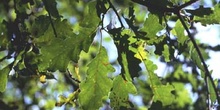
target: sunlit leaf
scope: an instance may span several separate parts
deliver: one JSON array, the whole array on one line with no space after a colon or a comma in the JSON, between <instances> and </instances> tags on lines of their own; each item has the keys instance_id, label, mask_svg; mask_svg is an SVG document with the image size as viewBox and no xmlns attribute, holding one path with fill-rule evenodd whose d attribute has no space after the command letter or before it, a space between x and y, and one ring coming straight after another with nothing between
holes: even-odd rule
<instances>
[{"instance_id":1,"label":"sunlit leaf","mask_svg":"<svg viewBox=\"0 0 220 110\"><path fill-rule=\"evenodd\" d=\"M198 68L204 72L205 72L205 70L199 57L197 52L195 48L191 47L193 48L191 49L190 54L191 58Z\"/></svg>"},{"instance_id":2,"label":"sunlit leaf","mask_svg":"<svg viewBox=\"0 0 220 110\"><path fill-rule=\"evenodd\" d=\"M4 69L5 68L10 64L13 62L14 62L14 58L9 58L11 59L5 59L2 61L0 61L0 70Z\"/></svg>"},{"instance_id":3,"label":"sunlit leaf","mask_svg":"<svg viewBox=\"0 0 220 110\"><path fill-rule=\"evenodd\" d=\"M138 59L140 59L142 61L146 59L147 59L147 53L143 45L139 45L141 46L138 46L137 50L138 52L133 56L136 57Z\"/></svg>"},{"instance_id":4,"label":"sunlit leaf","mask_svg":"<svg viewBox=\"0 0 220 110\"><path fill-rule=\"evenodd\" d=\"M153 14L149 14L147 19L145 20L144 25L144 27L140 30L143 31L147 32L147 36L148 38L152 38L156 37L156 33L163 29L163 26L162 25L157 22L159 22L159 18L155 15Z\"/></svg>"},{"instance_id":5,"label":"sunlit leaf","mask_svg":"<svg viewBox=\"0 0 220 110\"><path fill-rule=\"evenodd\" d=\"M112 87L112 80L108 78L107 74L111 72L114 72L114 68L111 65L108 60L108 57L105 48L101 47L101 48L98 54L97 55L91 62L88 66L87 74L87 78L83 81L80 84L80 89L81 91L79 95L79 101L82 107L82 109L88 110L91 109L97 109L101 107L102 105L102 99L107 96L110 91Z\"/></svg>"},{"instance_id":6,"label":"sunlit leaf","mask_svg":"<svg viewBox=\"0 0 220 110\"><path fill-rule=\"evenodd\" d=\"M120 36L119 43L115 38L116 47L118 48L118 52L119 56L118 59L119 63L122 67L121 72L121 74L125 80L130 80L134 78L139 76L138 72L142 70L141 69L139 65L140 64L140 60L134 57L135 56L135 52L132 50L133 46L136 48L136 45L137 39L134 38L135 33L128 29L126 29L122 31ZM126 79L127 78L129 79Z\"/></svg>"},{"instance_id":7,"label":"sunlit leaf","mask_svg":"<svg viewBox=\"0 0 220 110\"><path fill-rule=\"evenodd\" d=\"M41 75L39 79L41 83L46 83L46 75Z\"/></svg>"},{"instance_id":8,"label":"sunlit leaf","mask_svg":"<svg viewBox=\"0 0 220 110\"><path fill-rule=\"evenodd\" d=\"M5 57L7 56L8 52L7 50L2 50L4 51L0 51L0 60Z\"/></svg>"},{"instance_id":9,"label":"sunlit leaf","mask_svg":"<svg viewBox=\"0 0 220 110\"><path fill-rule=\"evenodd\" d=\"M174 86L175 90L175 94L176 96L174 102L178 107L179 108L184 108L186 104L192 104L192 100L190 96L188 91L183 83L175 82L171 84Z\"/></svg>"},{"instance_id":10,"label":"sunlit leaf","mask_svg":"<svg viewBox=\"0 0 220 110\"><path fill-rule=\"evenodd\" d=\"M127 109L131 108L131 105L129 103L129 99L128 94L136 94L137 92L136 88L132 82L130 81L126 81L120 76L122 75L120 75L115 78L114 78L113 82L113 86L112 90L110 94L111 107L112 107L117 110L125 108Z\"/></svg>"},{"instance_id":11,"label":"sunlit leaf","mask_svg":"<svg viewBox=\"0 0 220 110\"><path fill-rule=\"evenodd\" d=\"M8 80L8 76L10 69L8 68L3 68L5 69L0 70L0 92L4 92L5 91Z\"/></svg>"},{"instance_id":12,"label":"sunlit leaf","mask_svg":"<svg viewBox=\"0 0 220 110\"><path fill-rule=\"evenodd\" d=\"M168 45L164 45L164 51L162 53L164 57L166 62L169 62L170 61L170 57L169 46Z\"/></svg>"},{"instance_id":13,"label":"sunlit leaf","mask_svg":"<svg viewBox=\"0 0 220 110\"><path fill-rule=\"evenodd\" d=\"M79 90L77 90L73 92L68 95L68 97L62 96L64 95L59 95L59 100L60 101L56 102L55 106L61 107L63 105L68 103L73 105L71 106L75 106L76 105L74 101L76 98L77 96L78 98Z\"/></svg>"},{"instance_id":14,"label":"sunlit leaf","mask_svg":"<svg viewBox=\"0 0 220 110\"><path fill-rule=\"evenodd\" d=\"M214 88L209 78L208 79L208 89L210 97L212 104L214 104L217 98L217 96L216 96ZM216 87L215 86L215 88L216 88Z\"/></svg>"},{"instance_id":15,"label":"sunlit leaf","mask_svg":"<svg viewBox=\"0 0 220 110\"><path fill-rule=\"evenodd\" d=\"M176 35L177 39L177 40L180 44L184 44L188 38L184 33L184 28L181 23L180 20L177 20L177 21L174 28L175 32L174 30L175 33L172 34ZM172 31L171 30L171 32L172 32Z\"/></svg>"},{"instance_id":16,"label":"sunlit leaf","mask_svg":"<svg viewBox=\"0 0 220 110\"><path fill-rule=\"evenodd\" d=\"M157 67L153 62L149 60L145 60L144 63L145 65L147 70L148 80L149 83L154 95L153 98L153 99L156 103L156 101L161 101L163 105L164 106L172 104L175 98L175 96L171 93L174 89L174 87L172 85L168 84L165 85L161 83L161 82L158 77L154 72L157 68Z\"/></svg>"}]
</instances>

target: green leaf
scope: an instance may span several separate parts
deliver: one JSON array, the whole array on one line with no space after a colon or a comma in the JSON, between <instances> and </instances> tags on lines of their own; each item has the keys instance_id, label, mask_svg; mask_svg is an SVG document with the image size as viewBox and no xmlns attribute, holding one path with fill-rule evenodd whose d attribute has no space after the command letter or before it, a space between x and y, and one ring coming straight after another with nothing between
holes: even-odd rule
<instances>
[{"instance_id":1,"label":"green leaf","mask_svg":"<svg viewBox=\"0 0 220 110\"><path fill-rule=\"evenodd\" d=\"M10 69L8 68L3 68L5 69L0 70L0 92L4 92L5 91L8 80L8 76Z\"/></svg>"},{"instance_id":2,"label":"green leaf","mask_svg":"<svg viewBox=\"0 0 220 110\"><path fill-rule=\"evenodd\" d=\"M1 32L0 37L0 44L1 48L5 48L10 44L8 38L6 29L8 28L6 28L7 22L6 21L2 21L0 20L1 21L0 24L0 34Z\"/></svg>"},{"instance_id":3,"label":"green leaf","mask_svg":"<svg viewBox=\"0 0 220 110\"><path fill-rule=\"evenodd\" d=\"M164 106L172 104L175 98L175 96L171 93L174 89L174 87L173 86L169 84L163 85L156 74L154 72L157 68L157 67L153 62L149 60L145 60L144 63L146 67L147 71L148 79L149 83L154 95L153 99L156 103L156 101L161 101L163 105Z\"/></svg>"},{"instance_id":4,"label":"green leaf","mask_svg":"<svg viewBox=\"0 0 220 110\"><path fill-rule=\"evenodd\" d=\"M52 15L50 16L56 17L54 18L59 18L60 16L56 6L57 4L55 0L43 0L43 2L47 11Z\"/></svg>"},{"instance_id":5,"label":"green leaf","mask_svg":"<svg viewBox=\"0 0 220 110\"><path fill-rule=\"evenodd\" d=\"M133 50L136 54L133 56L136 57L138 59L140 59L142 61L146 59L147 59L147 53L144 47L144 44L142 44L138 46L137 49L133 49ZM136 50L138 51L135 51Z\"/></svg>"},{"instance_id":6,"label":"green leaf","mask_svg":"<svg viewBox=\"0 0 220 110\"><path fill-rule=\"evenodd\" d=\"M107 74L111 72L114 72L114 68L111 65L108 60L107 52L106 52L105 48L101 47L100 51L97 55L91 62L88 66L87 75L87 76L86 80L82 81L80 84L80 88L81 92L79 94L79 101L82 107L82 109L87 110L94 110L99 109L102 105L102 99L106 97L110 91L112 87L112 80L108 78Z\"/></svg>"},{"instance_id":7,"label":"green leaf","mask_svg":"<svg viewBox=\"0 0 220 110\"><path fill-rule=\"evenodd\" d=\"M48 28L50 24L50 21L48 16L46 16L40 15L42 16L37 17L34 22L32 26L31 27L31 34L36 37L39 37L45 33L45 32Z\"/></svg>"},{"instance_id":8,"label":"green leaf","mask_svg":"<svg viewBox=\"0 0 220 110\"><path fill-rule=\"evenodd\" d=\"M176 96L174 102L177 107L178 105L178 108L183 108L187 105L188 105L192 104L192 100L189 93L184 84L184 83L177 82L173 82L172 84L175 88L175 92Z\"/></svg>"},{"instance_id":9,"label":"green leaf","mask_svg":"<svg viewBox=\"0 0 220 110\"><path fill-rule=\"evenodd\" d=\"M98 25L98 24L100 20L100 19L97 15L95 5L96 7L96 2L92 2L88 3L88 4L84 12L84 18L81 23L80 21L80 26L83 28L88 28L89 29L94 28L94 26ZM81 31L86 32L86 29L85 31L81 30ZM92 17L92 19L88 19L91 18Z\"/></svg>"},{"instance_id":10,"label":"green leaf","mask_svg":"<svg viewBox=\"0 0 220 110\"><path fill-rule=\"evenodd\" d=\"M132 79L129 73L128 63L127 56L125 53L121 53L122 59L122 64L124 65L122 65L125 73L121 73L124 74L125 74L126 80L131 81L132 81Z\"/></svg>"},{"instance_id":11,"label":"green leaf","mask_svg":"<svg viewBox=\"0 0 220 110\"><path fill-rule=\"evenodd\" d=\"M80 27L79 34L77 35L73 33L70 24L67 23L67 20L62 20L64 21L57 20L54 22L54 26L57 33L57 39L54 35L53 30L51 26L49 26L48 30L44 33L45 34L34 41L38 43L41 48L41 54L39 57L40 64L38 65L40 73L42 71L46 71L47 69L51 71L59 70L62 71L66 71L69 61L79 62L78 61L80 52L83 50L87 53L90 46L96 33L95 31L97 27L97 25L100 19L96 16L96 10L94 9L95 3L96 2L90 2L87 7L85 13L85 17L88 18L94 15L94 19L85 19L80 23Z\"/></svg>"},{"instance_id":12,"label":"green leaf","mask_svg":"<svg viewBox=\"0 0 220 110\"><path fill-rule=\"evenodd\" d=\"M192 43L187 44L190 45L190 51L189 49L190 55L190 56L192 60L196 65L198 68L204 72L205 72L205 70L199 56L196 50L192 44ZM205 50L200 48L200 50L205 61L208 57L209 57L207 52L205 52Z\"/></svg>"},{"instance_id":13,"label":"green leaf","mask_svg":"<svg viewBox=\"0 0 220 110\"><path fill-rule=\"evenodd\" d=\"M4 51L0 51L0 60L6 56L7 56L8 52L7 50L2 50Z\"/></svg>"},{"instance_id":14,"label":"green leaf","mask_svg":"<svg viewBox=\"0 0 220 110\"><path fill-rule=\"evenodd\" d=\"M170 57L169 46L168 45L164 45L164 51L162 53L164 57L166 62L169 62L170 61Z\"/></svg>"},{"instance_id":15,"label":"green leaf","mask_svg":"<svg viewBox=\"0 0 220 110\"><path fill-rule=\"evenodd\" d=\"M180 20L177 20L177 21L174 28L171 32L173 32L173 34L177 36L177 41L181 44L183 45L188 38L189 37L185 36L184 32L184 28L181 23Z\"/></svg>"},{"instance_id":16,"label":"green leaf","mask_svg":"<svg viewBox=\"0 0 220 110\"><path fill-rule=\"evenodd\" d=\"M53 21L55 29L57 34L57 38L59 38L60 38L61 41L63 39L64 41L67 37L68 38L72 37L73 33L71 26L67 21L65 18L63 21L60 21L60 19L56 19L58 20ZM36 39L35 38L35 42L40 43L45 45L53 43L51 41L51 40L56 39L56 37L55 37L53 29L51 25L49 25L48 29L46 28L46 24L44 27L43 23L41 26L40 24L38 28L46 29L48 30L46 30L43 35ZM45 20L46 23L47 19L48 18L39 18L39 20ZM36 23L38 23L37 21Z\"/></svg>"},{"instance_id":17,"label":"green leaf","mask_svg":"<svg viewBox=\"0 0 220 110\"><path fill-rule=\"evenodd\" d=\"M213 9L207 8L201 8L201 7L198 9L191 12L192 13L193 13L196 15L194 20L197 21L201 22L203 25L210 24L219 24L220 22L220 18L219 20L220 16L220 4L216 4ZM195 14L198 13L196 12L200 13L198 12L204 13L204 15Z\"/></svg>"},{"instance_id":18,"label":"green leaf","mask_svg":"<svg viewBox=\"0 0 220 110\"><path fill-rule=\"evenodd\" d=\"M79 46L81 46L80 43L76 43L82 41L81 37L80 39L79 37L78 40L75 34L73 34L71 27L67 22L66 20L62 21L56 20L54 23L55 28L56 26L57 36L59 38L55 38L54 35L53 30L51 26L49 26L48 30L44 33L45 34L34 41L41 47L41 54L39 57L40 62L38 66L40 72L48 69L52 71L58 70L63 71L65 71L68 64L70 60L78 61L78 56L81 50L80 50ZM64 30L65 28L65 32Z\"/></svg>"},{"instance_id":19,"label":"green leaf","mask_svg":"<svg viewBox=\"0 0 220 110\"><path fill-rule=\"evenodd\" d=\"M0 62L0 70L4 69L5 68L13 62L14 62L14 58L9 58L11 59L4 59L4 60Z\"/></svg>"},{"instance_id":20,"label":"green leaf","mask_svg":"<svg viewBox=\"0 0 220 110\"><path fill-rule=\"evenodd\" d=\"M156 33L163 29L163 27L160 23L159 25L159 19L156 15L152 14L149 14L148 17L144 23L144 28L141 29L141 31L143 31L147 32L147 36L148 38L152 38L156 37Z\"/></svg>"},{"instance_id":21,"label":"green leaf","mask_svg":"<svg viewBox=\"0 0 220 110\"><path fill-rule=\"evenodd\" d=\"M131 107L129 103L129 98L128 94L136 94L137 92L136 88L132 82L130 81L126 81L121 77L123 76L119 75L115 78L114 78L113 82L113 86L112 91L110 94L110 100L111 104L110 102L111 108L112 106L115 110L119 110L123 108L129 109Z\"/></svg>"},{"instance_id":22,"label":"green leaf","mask_svg":"<svg viewBox=\"0 0 220 110\"><path fill-rule=\"evenodd\" d=\"M73 61L77 62L79 58L79 56L81 49L82 44L79 42L83 42L84 39L82 38L77 38L73 33L72 38L68 38L64 40L57 38L52 39L51 43L47 45L42 46L41 50L41 54L39 57L40 62L38 66L39 67L39 71L44 71L48 69L48 70L53 71L57 70L64 71L65 71L68 65L69 61L73 60Z\"/></svg>"},{"instance_id":23,"label":"green leaf","mask_svg":"<svg viewBox=\"0 0 220 110\"><path fill-rule=\"evenodd\" d=\"M215 93L214 87L213 86L209 78L208 79L208 80L207 84L208 82L207 86L208 84L208 89L211 101L213 103L216 101L217 97ZM215 88L216 88L216 87L215 86Z\"/></svg>"}]
</instances>

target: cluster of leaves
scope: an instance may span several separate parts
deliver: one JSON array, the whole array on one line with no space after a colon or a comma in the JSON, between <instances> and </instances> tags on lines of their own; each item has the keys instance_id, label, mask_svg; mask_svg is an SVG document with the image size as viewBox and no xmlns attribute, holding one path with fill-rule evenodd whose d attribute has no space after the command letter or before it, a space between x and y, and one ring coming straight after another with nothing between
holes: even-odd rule
<instances>
[{"instance_id":1,"label":"cluster of leaves","mask_svg":"<svg viewBox=\"0 0 220 110\"><path fill-rule=\"evenodd\" d=\"M181 110L190 109L203 109L215 106L216 102L219 104L220 100L217 90L217 86L210 73L204 61L209 58L204 49L212 49L197 44L189 30L195 28L193 24L200 21L203 25L214 24L219 24L220 5L213 1L214 7L206 8L201 3L199 8L192 9L190 10L184 8L198 1L194 0L127 0L123 1L99 0L92 1L86 0L81 1L37 0L4 0L0 2L1 11L0 16L0 51L0 97L2 98L0 106L6 109L30 109L29 107L36 105L43 109L52 109L55 105L59 107L61 106L85 109L98 109L101 107L106 110L110 107L114 109L168 109L173 110L177 109ZM117 61L109 62L108 48L103 48L102 43L105 31L107 32L117 49ZM164 77L159 78L155 72L159 68L151 60L152 56L161 59L168 67L173 69ZM61 95L55 103L52 98L44 99L45 96L49 97L57 92L67 92L71 92L67 96ZM193 102L190 96L190 94L184 86L189 83L192 87L192 92L196 94L200 97ZM106 20L111 11L118 21L118 27L112 19L106 26L105 18ZM143 101L141 106L135 103L131 96L139 95L142 96ZM45 79L52 79L57 82L53 90L49 90L51 84ZM120 66L120 75L113 75L116 65ZM18 94L14 91L19 91L18 100L14 101L10 94ZM174 21L176 26L170 27L167 21ZM36 87L37 82L46 83L45 86ZM154 46L155 52L146 48L150 46ZM184 70L183 66L190 67L191 71ZM47 104L40 104L40 100L46 100ZM100 42L94 41L95 37L101 38ZM182 59L176 57L175 52L182 56ZM10 93L4 91L11 91L5 88L14 88ZM18 106L24 102L25 106ZM32 101L24 101L28 98ZM185 30L188 35L183 34ZM140 67L141 63L145 67ZM120 13L117 9L121 9ZM211 104L210 102L205 100L211 100Z\"/></svg>"}]
</instances>

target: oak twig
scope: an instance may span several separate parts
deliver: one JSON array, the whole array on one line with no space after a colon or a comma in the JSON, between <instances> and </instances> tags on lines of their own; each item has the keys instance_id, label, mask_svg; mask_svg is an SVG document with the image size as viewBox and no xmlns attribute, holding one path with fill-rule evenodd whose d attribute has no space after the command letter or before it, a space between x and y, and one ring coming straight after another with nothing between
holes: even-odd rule
<instances>
[{"instance_id":1,"label":"oak twig","mask_svg":"<svg viewBox=\"0 0 220 110\"><path fill-rule=\"evenodd\" d=\"M45 1L44 4L45 2L45 7L48 13L49 17L50 23L52 27L55 37L57 37L57 33L55 27L53 23L51 14L48 8L48 5Z\"/></svg>"},{"instance_id":2,"label":"oak twig","mask_svg":"<svg viewBox=\"0 0 220 110\"><path fill-rule=\"evenodd\" d=\"M121 27L125 27L124 26L120 17L117 11L113 5L110 0L107 0L110 6L110 8L112 8L118 18L119 21L121 25Z\"/></svg>"},{"instance_id":3,"label":"oak twig","mask_svg":"<svg viewBox=\"0 0 220 110\"><path fill-rule=\"evenodd\" d=\"M220 104L220 99L218 95L218 91L215 85L212 77L208 69L208 66L207 66L200 50L194 38L190 32L187 26L184 21L184 20L180 14L179 12L177 15L186 31L196 50L203 65L205 72L205 80L207 88L208 90L208 86L207 77L209 78L212 85L214 89L215 93L215 94L217 98L218 103Z\"/></svg>"},{"instance_id":4,"label":"oak twig","mask_svg":"<svg viewBox=\"0 0 220 110\"><path fill-rule=\"evenodd\" d=\"M220 104L220 98L219 98L217 89L215 85L212 77L209 71L204 59L198 46L194 38L193 39L193 35L190 32L183 18L180 13L181 10L186 7L198 1L199 0L192 0L188 2L187 2L184 4L176 7L170 8L165 7L161 7L155 4L152 4L150 1L146 0L147 1L139 0L130 0L132 1L139 4L143 5L154 10L156 10L164 13L166 12L170 13L169 12L176 14L180 20L189 37L193 44L193 45L195 48L203 65L205 72L205 79L204 77L206 85L206 86L208 93L208 99L210 99L208 87L208 79L209 77L212 86L213 86L218 104ZM208 101L208 106L210 105Z\"/></svg>"}]
</instances>

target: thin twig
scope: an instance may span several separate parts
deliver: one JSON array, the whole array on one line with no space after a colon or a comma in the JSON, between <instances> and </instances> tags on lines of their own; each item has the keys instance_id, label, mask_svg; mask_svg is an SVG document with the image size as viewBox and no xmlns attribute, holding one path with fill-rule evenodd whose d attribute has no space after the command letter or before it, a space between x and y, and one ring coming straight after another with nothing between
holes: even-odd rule
<instances>
[{"instance_id":1,"label":"thin twig","mask_svg":"<svg viewBox=\"0 0 220 110\"><path fill-rule=\"evenodd\" d=\"M186 31L196 50L203 65L205 72L205 81L207 76L209 78L212 85L214 89L216 97L217 97L217 101L220 105L220 99L218 95L218 91L215 85L212 77L208 69L208 66L206 64L204 59L198 46L195 40L189 30L185 22L184 21L184 20L180 14L181 13L177 13L177 15ZM206 80L206 84L208 87L208 83Z\"/></svg>"},{"instance_id":2,"label":"thin twig","mask_svg":"<svg viewBox=\"0 0 220 110\"><path fill-rule=\"evenodd\" d=\"M148 1L138 0L130 0L132 1L145 6L154 10L156 10L162 12L171 12L177 15L179 18L183 26L187 32L188 35L193 44L193 45L195 48L197 52L202 63L205 70L205 81L208 93L208 94L209 95L210 94L208 88L208 79L206 78L209 78L212 85L214 89L218 104L220 104L220 98L219 98L217 89L215 85L212 77L205 62L200 50L194 38L193 39L193 35L190 32L185 22L184 21L184 20L180 14L180 11L184 8L198 1L199 0L192 0L188 2L185 3L185 4L172 8L163 7L159 6L156 4L152 4L152 3ZM211 98L208 96L208 100ZM209 106L209 103L208 104Z\"/></svg>"},{"instance_id":3,"label":"thin twig","mask_svg":"<svg viewBox=\"0 0 220 110\"><path fill-rule=\"evenodd\" d=\"M132 1L139 4L143 5L150 9L158 11L163 13L164 12L174 12L174 10L175 8L162 7L158 4L160 3L153 3L148 1L138 0L130 0Z\"/></svg>"},{"instance_id":4,"label":"thin twig","mask_svg":"<svg viewBox=\"0 0 220 110\"><path fill-rule=\"evenodd\" d=\"M118 18L119 21L121 25L121 27L125 27L124 26L120 17L117 11L113 5L110 0L107 0L110 6L113 10Z\"/></svg>"},{"instance_id":5,"label":"thin twig","mask_svg":"<svg viewBox=\"0 0 220 110\"><path fill-rule=\"evenodd\" d=\"M53 23L51 14L48 7L47 8L48 5L46 1L44 2L45 4L45 6L48 13L50 22L54 33L55 37L57 37L57 33L55 27Z\"/></svg>"},{"instance_id":6,"label":"thin twig","mask_svg":"<svg viewBox=\"0 0 220 110\"><path fill-rule=\"evenodd\" d=\"M55 37L57 37L57 33L55 29L55 27L52 20L50 12L48 10L49 18L50 22L53 30L54 32Z\"/></svg>"},{"instance_id":7,"label":"thin twig","mask_svg":"<svg viewBox=\"0 0 220 110\"><path fill-rule=\"evenodd\" d=\"M192 0L188 2L187 2L182 5L178 6L178 10L181 10L186 7L200 0Z\"/></svg>"}]
</instances>

